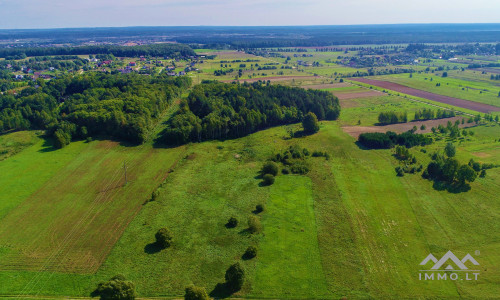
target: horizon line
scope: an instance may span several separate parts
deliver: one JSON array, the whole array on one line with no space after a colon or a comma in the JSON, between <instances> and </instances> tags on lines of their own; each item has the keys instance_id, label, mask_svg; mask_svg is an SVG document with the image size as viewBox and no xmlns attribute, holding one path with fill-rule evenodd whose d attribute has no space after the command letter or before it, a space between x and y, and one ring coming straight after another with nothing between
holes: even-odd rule
<instances>
[{"instance_id":1,"label":"horizon line","mask_svg":"<svg viewBox=\"0 0 500 300\"><path fill-rule=\"evenodd\" d=\"M458 23L451 23L447 22L439 23L440 22L420 23L417 22L413 23L369 23L347 24L337 24L321 25L317 24L299 25L141 25L119 26L93 26L71 27L54 27L32 28L0 28L0 31L9 30L50 30L73 29L107 29L130 28L151 28L155 27L172 28L187 27L185 28L196 27L228 27L226 28L237 27L255 28L264 27L273 27L277 28L282 27L338 27L361 26L386 26L409 25L500 25L500 22L494 23L485 22L485 23L474 22Z\"/></svg>"}]
</instances>

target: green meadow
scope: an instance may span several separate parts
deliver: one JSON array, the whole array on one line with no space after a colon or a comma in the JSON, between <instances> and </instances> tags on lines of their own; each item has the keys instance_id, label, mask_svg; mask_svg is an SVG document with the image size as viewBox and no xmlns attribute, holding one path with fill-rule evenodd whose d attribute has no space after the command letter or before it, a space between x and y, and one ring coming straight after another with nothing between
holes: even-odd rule
<instances>
[{"instance_id":1,"label":"green meadow","mask_svg":"<svg viewBox=\"0 0 500 300\"><path fill-rule=\"evenodd\" d=\"M140 296L182 296L185 285L194 284L202 286L210 292L224 280L225 268L239 260L246 270L246 280L243 289L234 296L257 298L335 298L342 297L367 298L399 298L411 294L421 298L492 297L498 294L498 252L499 206L494 196L500 192L498 168L488 170L488 176L472 183L472 192L457 194L434 190L431 183L418 175L396 176L394 170L398 163L389 150L363 150L356 145L354 139L343 132L337 122L322 122L320 133L299 139L285 139L286 132L283 127L272 128L237 140L194 144L183 150L183 155L159 187L160 195L155 201L145 203L115 245L103 264L95 274L66 274L58 272L0 271L1 293L14 295L26 291L49 295L87 296L98 282L119 273L134 281ZM430 252L442 256L449 248L461 256L480 249L481 276L479 282L423 282L418 280L419 262ZM332 158L309 158L312 170L305 176L279 175L272 186L259 186L258 170L265 159L293 143L312 150L328 151ZM458 158L463 161L473 158L483 162L495 161L499 150L494 137L499 127L480 126L473 129L476 134L458 146ZM153 244L155 231L162 226L170 228L174 235L173 247L164 250L156 249ZM246 232L248 218L254 214L262 221L263 231L259 235ZM89 146L81 142L60 151L47 152L49 156L89 151ZM31 151L38 151L41 146L34 145L14 157L28 165ZM249 261L241 257L250 244L258 248L257 257ZM224 225L232 215L240 221L236 228L228 229ZM423 162L431 160L417 148L410 150ZM428 151L443 149L445 140L427 147ZM265 211L257 215L253 212L256 204L265 204ZM160 149L167 156L178 152L174 149Z\"/></svg>"},{"instance_id":2,"label":"green meadow","mask_svg":"<svg viewBox=\"0 0 500 300\"><path fill-rule=\"evenodd\" d=\"M408 86L413 88L420 89L434 93L467 100L483 103L500 107L500 99L499 94L500 90L499 86L490 81L476 81L453 78L456 76L461 76L462 71L447 71L449 76L444 78L440 76L444 73L441 70L440 72L430 73L414 73L411 79L408 74L403 74L379 76L374 77L374 79L386 80ZM471 71L464 71L471 76ZM440 82L440 86L435 85Z\"/></svg>"}]
</instances>

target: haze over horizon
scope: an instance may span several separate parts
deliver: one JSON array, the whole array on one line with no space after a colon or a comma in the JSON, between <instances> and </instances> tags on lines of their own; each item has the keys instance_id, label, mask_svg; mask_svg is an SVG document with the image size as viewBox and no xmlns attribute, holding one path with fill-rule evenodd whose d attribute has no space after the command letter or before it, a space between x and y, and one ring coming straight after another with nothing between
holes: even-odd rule
<instances>
[{"instance_id":1,"label":"haze over horizon","mask_svg":"<svg viewBox=\"0 0 500 300\"><path fill-rule=\"evenodd\" d=\"M88 0L84 2L72 0L50 0L46 1L30 0L0 0L0 29L29 29L95 27L154 26L259 26L314 25L339 25L433 23L499 23L500 1L496 2L489 0L477 0L472 4L468 0L444 1L423 0L411 2L392 0L353 0L349 1L329 0L276 0L272 1L256 0L251 2L239 0L216 0L212 1L198 0L181 1L177 0L144 0L140 1L124 0Z\"/></svg>"}]
</instances>

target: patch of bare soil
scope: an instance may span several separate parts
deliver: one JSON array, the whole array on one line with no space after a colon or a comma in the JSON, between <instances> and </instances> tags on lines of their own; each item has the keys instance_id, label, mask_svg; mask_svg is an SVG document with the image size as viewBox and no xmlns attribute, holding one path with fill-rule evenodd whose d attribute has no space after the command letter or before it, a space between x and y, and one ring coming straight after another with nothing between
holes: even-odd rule
<instances>
[{"instance_id":1,"label":"patch of bare soil","mask_svg":"<svg viewBox=\"0 0 500 300\"><path fill-rule=\"evenodd\" d=\"M353 92L349 93L343 92L333 92L334 95L340 100L346 100L351 99L364 98L382 96L385 94L383 93L378 91L370 90L372 91L360 92Z\"/></svg>"}]
</instances>

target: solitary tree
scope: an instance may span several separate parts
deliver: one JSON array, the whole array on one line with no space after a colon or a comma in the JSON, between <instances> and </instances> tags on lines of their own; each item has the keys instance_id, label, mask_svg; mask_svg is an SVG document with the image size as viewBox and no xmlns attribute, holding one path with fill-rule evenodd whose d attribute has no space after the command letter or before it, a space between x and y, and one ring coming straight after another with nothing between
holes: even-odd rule
<instances>
[{"instance_id":1,"label":"solitary tree","mask_svg":"<svg viewBox=\"0 0 500 300\"><path fill-rule=\"evenodd\" d=\"M263 175L268 174L275 176L278 174L279 169L277 164L271 161L267 161L263 166L261 170L261 172Z\"/></svg>"},{"instance_id":2,"label":"solitary tree","mask_svg":"<svg viewBox=\"0 0 500 300\"><path fill-rule=\"evenodd\" d=\"M231 217L228 221L226 225L229 228L233 228L237 226L238 225L238 221L235 217Z\"/></svg>"},{"instance_id":3,"label":"solitary tree","mask_svg":"<svg viewBox=\"0 0 500 300\"><path fill-rule=\"evenodd\" d=\"M235 263L228 268L225 275L226 285L230 290L234 292L239 290L242 288L244 281L244 275L245 277L244 271L239 263Z\"/></svg>"},{"instance_id":4,"label":"solitary tree","mask_svg":"<svg viewBox=\"0 0 500 300\"><path fill-rule=\"evenodd\" d=\"M256 257L257 253L257 248L254 246L249 246L246 250L244 254L244 258L249 259Z\"/></svg>"},{"instance_id":5,"label":"solitary tree","mask_svg":"<svg viewBox=\"0 0 500 300\"><path fill-rule=\"evenodd\" d=\"M131 282L126 280L124 276L120 275L112 277L109 281L99 283L96 289L91 295L93 297L99 296L101 300L132 300L136 297L134 284Z\"/></svg>"},{"instance_id":6,"label":"solitary tree","mask_svg":"<svg viewBox=\"0 0 500 300\"><path fill-rule=\"evenodd\" d=\"M312 112L310 112L306 114L302 122L302 125L306 133L311 134L315 133L319 131L319 126L317 116Z\"/></svg>"},{"instance_id":7,"label":"solitary tree","mask_svg":"<svg viewBox=\"0 0 500 300\"><path fill-rule=\"evenodd\" d=\"M156 242L160 247L165 248L169 247L171 245L173 237L172 236L171 232L166 228L160 228L155 235L156 239Z\"/></svg>"}]
</instances>

